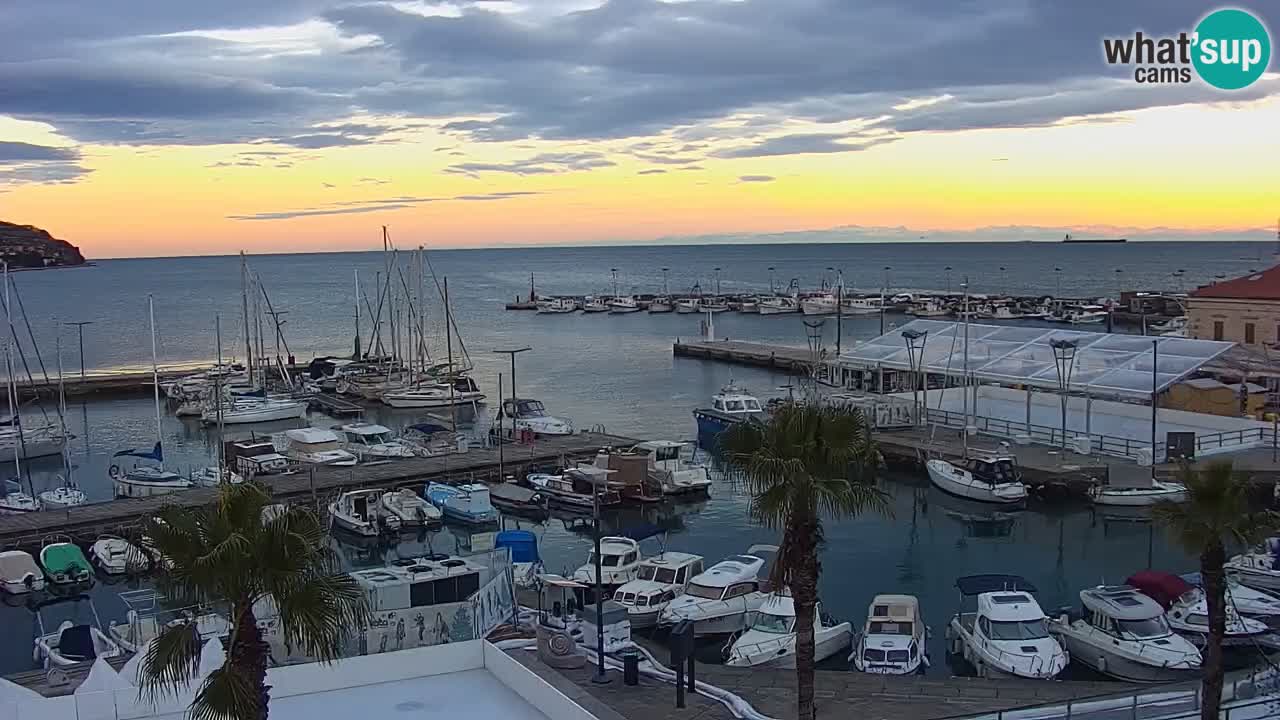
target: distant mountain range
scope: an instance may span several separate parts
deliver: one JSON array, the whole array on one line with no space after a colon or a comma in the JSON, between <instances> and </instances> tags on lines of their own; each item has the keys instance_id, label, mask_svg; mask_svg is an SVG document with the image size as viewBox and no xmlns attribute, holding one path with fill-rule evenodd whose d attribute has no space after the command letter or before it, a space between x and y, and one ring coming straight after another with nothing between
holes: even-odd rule
<instances>
[{"instance_id":1,"label":"distant mountain range","mask_svg":"<svg viewBox=\"0 0 1280 720\"><path fill-rule=\"evenodd\" d=\"M55 238L46 230L33 226L0 221L0 259L8 263L11 268L38 268L83 265L86 261L79 248L66 241Z\"/></svg>"}]
</instances>

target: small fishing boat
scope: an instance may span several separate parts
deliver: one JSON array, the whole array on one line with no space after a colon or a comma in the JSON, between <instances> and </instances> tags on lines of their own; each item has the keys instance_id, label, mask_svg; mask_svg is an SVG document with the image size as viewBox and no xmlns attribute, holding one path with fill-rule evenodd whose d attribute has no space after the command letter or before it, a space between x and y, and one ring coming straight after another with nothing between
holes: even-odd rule
<instances>
[{"instance_id":1,"label":"small fishing boat","mask_svg":"<svg viewBox=\"0 0 1280 720\"><path fill-rule=\"evenodd\" d=\"M425 494L426 499L441 510L446 519L468 524L484 525L496 522L499 517L490 502L489 490L486 485L476 483L454 486L432 482L426 487Z\"/></svg>"},{"instance_id":2,"label":"small fishing boat","mask_svg":"<svg viewBox=\"0 0 1280 720\"><path fill-rule=\"evenodd\" d=\"M931 298L921 298L914 301L904 312L909 315L917 317L943 317L951 314L951 308L941 301Z\"/></svg>"},{"instance_id":3,"label":"small fishing boat","mask_svg":"<svg viewBox=\"0 0 1280 720\"><path fill-rule=\"evenodd\" d=\"M1028 488L1022 483L1015 459L1011 456L989 456L985 457L972 457L964 460L962 466L940 459L928 460L926 467L932 484L945 492L959 497L982 502L1009 505L1015 505L1025 502Z\"/></svg>"},{"instance_id":4,"label":"small fishing boat","mask_svg":"<svg viewBox=\"0 0 1280 720\"><path fill-rule=\"evenodd\" d=\"M610 592L619 586L636 578L641 557L638 541L628 537L608 536L600 539L600 585ZM573 580L593 587L596 581L595 552L592 548L586 562L575 570L572 576Z\"/></svg>"},{"instance_id":5,"label":"small fishing boat","mask_svg":"<svg viewBox=\"0 0 1280 720\"><path fill-rule=\"evenodd\" d=\"M175 472L166 470L160 465L139 464L124 470L113 464L108 471L113 483L116 497L148 497L169 494L194 487L192 481ZM159 453L159 443L155 452Z\"/></svg>"},{"instance_id":6,"label":"small fishing boat","mask_svg":"<svg viewBox=\"0 0 1280 720\"><path fill-rule=\"evenodd\" d=\"M1280 592L1280 537L1267 538L1263 546L1233 557L1228 560L1224 567L1228 575L1236 577L1240 583L1255 589L1272 592Z\"/></svg>"},{"instance_id":7,"label":"small fishing boat","mask_svg":"<svg viewBox=\"0 0 1280 720\"><path fill-rule=\"evenodd\" d=\"M107 575L143 574L151 565L150 558L136 546L124 539L116 536L102 535L89 547L89 560Z\"/></svg>"},{"instance_id":8,"label":"small fishing boat","mask_svg":"<svg viewBox=\"0 0 1280 720\"><path fill-rule=\"evenodd\" d=\"M744 296L739 299L738 311L745 314L759 314L759 299L754 296Z\"/></svg>"},{"instance_id":9,"label":"small fishing boat","mask_svg":"<svg viewBox=\"0 0 1280 720\"><path fill-rule=\"evenodd\" d=\"M835 295L831 293L822 293L804 298L801 302L801 310L803 314L812 316L817 315L823 315L836 314L839 304Z\"/></svg>"},{"instance_id":10,"label":"small fishing boat","mask_svg":"<svg viewBox=\"0 0 1280 720\"><path fill-rule=\"evenodd\" d=\"M513 428L517 435L523 431L531 432L535 436L548 436L571 435L575 432L572 420L548 415L544 404L540 400L515 398L503 401L494 420L494 428L500 431Z\"/></svg>"},{"instance_id":11,"label":"small fishing boat","mask_svg":"<svg viewBox=\"0 0 1280 720\"><path fill-rule=\"evenodd\" d=\"M1201 649L1205 646L1209 631L1207 600L1202 589L1193 586L1183 579L1170 573L1155 571L1141 571L1128 578L1125 584L1139 590L1165 608L1165 617L1170 627ZM1259 620L1243 617L1228 603L1226 607L1226 621L1223 646L1251 646L1254 640L1270 631L1267 625Z\"/></svg>"},{"instance_id":12,"label":"small fishing boat","mask_svg":"<svg viewBox=\"0 0 1280 720\"><path fill-rule=\"evenodd\" d=\"M490 502L505 514L511 514L534 518L545 518L548 514L549 498L540 492L508 482L494 484L490 486Z\"/></svg>"},{"instance_id":13,"label":"small fishing boat","mask_svg":"<svg viewBox=\"0 0 1280 720\"><path fill-rule=\"evenodd\" d=\"M1091 486L1088 493L1093 503L1100 505L1138 507L1152 506L1162 501L1181 503L1188 500L1187 488L1181 484L1152 479L1148 486L1119 486L1107 484Z\"/></svg>"},{"instance_id":14,"label":"small fishing boat","mask_svg":"<svg viewBox=\"0 0 1280 720\"><path fill-rule=\"evenodd\" d=\"M385 426L364 422L358 422L338 426L334 428L345 440L345 449L357 456L362 461L381 459L408 458L416 456L413 449L395 438L391 430Z\"/></svg>"},{"instance_id":15,"label":"small fishing boat","mask_svg":"<svg viewBox=\"0 0 1280 720\"><path fill-rule=\"evenodd\" d=\"M796 296L780 296L768 297L760 299L757 304L757 310L760 315L790 314L794 313L801 312L801 302Z\"/></svg>"},{"instance_id":16,"label":"small fishing boat","mask_svg":"<svg viewBox=\"0 0 1280 720\"><path fill-rule=\"evenodd\" d=\"M635 297L631 296L619 296L612 299L608 302L609 312L612 314L626 314L639 312L641 309Z\"/></svg>"},{"instance_id":17,"label":"small fishing boat","mask_svg":"<svg viewBox=\"0 0 1280 720\"><path fill-rule=\"evenodd\" d=\"M38 630L32 658L46 669L54 667L64 667L101 658L112 658L122 655L122 648L101 630L101 622L91 599L86 594L44 602L36 611ZM82 603L89 607L92 617L92 623L63 620L52 633L47 631L44 614L51 608L63 606L67 604L75 604L77 617Z\"/></svg>"},{"instance_id":18,"label":"small fishing boat","mask_svg":"<svg viewBox=\"0 0 1280 720\"><path fill-rule=\"evenodd\" d=\"M713 565L704 572L692 577L684 593L670 601L659 615L658 627L669 627L685 620L693 622L695 637L735 634L746 628L750 618L760 607L768 594L767 588L768 564L763 554L777 552L777 546L759 545L749 548L747 554L731 556Z\"/></svg>"},{"instance_id":19,"label":"small fishing boat","mask_svg":"<svg viewBox=\"0 0 1280 720\"><path fill-rule=\"evenodd\" d=\"M848 658L858 671L874 674L903 675L923 671L929 664L926 654L928 631L922 619L918 598L908 595L877 595L871 602L865 624Z\"/></svg>"},{"instance_id":20,"label":"small fishing boat","mask_svg":"<svg viewBox=\"0 0 1280 720\"><path fill-rule=\"evenodd\" d=\"M955 582L962 595L962 608L951 619L946 634L948 648L952 654L961 656L973 665L979 677L1009 677L1046 680L1055 678L1067 666L1068 656L1048 631L1047 617L1034 597L1035 587L1026 579L1013 575L974 575L960 578Z\"/></svg>"},{"instance_id":21,"label":"small fishing boat","mask_svg":"<svg viewBox=\"0 0 1280 720\"><path fill-rule=\"evenodd\" d=\"M52 510L77 506L86 503L88 499L87 495L68 479L64 479L62 484L54 488L43 491L38 495L39 502L43 509Z\"/></svg>"},{"instance_id":22,"label":"small fishing boat","mask_svg":"<svg viewBox=\"0 0 1280 720\"><path fill-rule=\"evenodd\" d=\"M547 496L551 503L569 508L591 510L597 503L603 508L619 505L621 501L618 491L609 485L608 476L610 471L598 468L581 466L566 469L559 474L529 473L525 479L541 493Z\"/></svg>"},{"instance_id":23,"label":"small fishing boat","mask_svg":"<svg viewBox=\"0 0 1280 720\"><path fill-rule=\"evenodd\" d=\"M723 387L720 391L712 396L712 404L710 408L698 408L693 411L700 437L713 438L729 427L742 422L761 421L765 418L765 411L758 398L750 394L744 389L731 382Z\"/></svg>"},{"instance_id":24,"label":"small fishing boat","mask_svg":"<svg viewBox=\"0 0 1280 720\"><path fill-rule=\"evenodd\" d=\"M382 490L373 489L344 492L328 505L328 512L332 526L365 537L375 537L385 534L399 532L401 525L400 517L393 514L382 515L379 511Z\"/></svg>"},{"instance_id":25,"label":"small fishing boat","mask_svg":"<svg viewBox=\"0 0 1280 720\"><path fill-rule=\"evenodd\" d=\"M1159 683L1192 679L1200 672L1201 654L1191 642L1173 632L1166 621L1164 608L1148 596L1129 586L1101 586L1080 591L1081 613L1074 617L1065 613L1059 618L1049 620L1049 630L1063 645L1073 660L1096 671L1126 682Z\"/></svg>"},{"instance_id":26,"label":"small fishing boat","mask_svg":"<svg viewBox=\"0 0 1280 720\"><path fill-rule=\"evenodd\" d=\"M641 560L635 578L621 585L613 594L612 599L627 608L627 616L633 630L656 626L662 611L671 601L682 594L692 578L702 573L704 558L699 555L664 550L657 555Z\"/></svg>"},{"instance_id":27,"label":"small fishing boat","mask_svg":"<svg viewBox=\"0 0 1280 720\"><path fill-rule=\"evenodd\" d=\"M309 427L290 430L274 435L272 439L277 451L298 462L315 465L348 466L356 465L357 460L356 456L342 448L342 442L335 432L324 428Z\"/></svg>"},{"instance_id":28,"label":"small fishing boat","mask_svg":"<svg viewBox=\"0 0 1280 720\"><path fill-rule=\"evenodd\" d=\"M397 518L401 527L411 528L437 525L442 521L443 515L439 509L407 488L399 489L382 493L379 500L380 514Z\"/></svg>"},{"instance_id":29,"label":"small fishing boat","mask_svg":"<svg viewBox=\"0 0 1280 720\"><path fill-rule=\"evenodd\" d=\"M1096 305L1083 305L1067 311L1064 317L1064 321L1070 324L1099 324L1105 321L1108 317L1108 313L1102 306Z\"/></svg>"},{"instance_id":30,"label":"small fishing boat","mask_svg":"<svg viewBox=\"0 0 1280 720\"><path fill-rule=\"evenodd\" d=\"M6 493L0 496L0 515L7 514L22 514L42 510L40 501L36 498L22 490L20 485L16 480L9 479L5 481Z\"/></svg>"},{"instance_id":31,"label":"small fishing boat","mask_svg":"<svg viewBox=\"0 0 1280 720\"><path fill-rule=\"evenodd\" d=\"M1243 584L1234 576L1229 574L1226 578L1226 596L1229 604L1242 615L1259 619L1274 627L1280 622L1280 597L1267 592L1251 588ZM1183 574L1179 577L1196 587L1204 588L1200 572Z\"/></svg>"},{"instance_id":32,"label":"small fishing boat","mask_svg":"<svg viewBox=\"0 0 1280 720\"><path fill-rule=\"evenodd\" d=\"M731 667L764 667L794 670L796 654L796 613L793 599L787 591L771 593L759 607L746 630L734 640L725 665ZM819 662L848 648L852 637L852 625L847 622L838 622L823 612L820 601L814 608L813 632L814 636L814 661Z\"/></svg>"},{"instance_id":33,"label":"small fishing boat","mask_svg":"<svg viewBox=\"0 0 1280 720\"><path fill-rule=\"evenodd\" d=\"M601 297L586 297L582 307L583 313L607 313L610 309L607 301Z\"/></svg>"},{"instance_id":34,"label":"small fishing boat","mask_svg":"<svg viewBox=\"0 0 1280 720\"><path fill-rule=\"evenodd\" d=\"M701 304L697 311L705 313L721 313L726 312L730 309L726 301L721 296L714 296L709 299L705 298L701 299Z\"/></svg>"},{"instance_id":35,"label":"small fishing boat","mask_svg":"<svg viewBox=\"0 0 1280 720\"><path fill-rule=\"evenodd\" d=\"M413 386L390 389L382 393L379 397L384 404L398 409L411 408L440 408L473 405L486 399L474 379L465 374L453 373L440 377L437 382L421 383Z\"/></svg>"},{"instance_id":36,"label":"small fishing boat","mask_svg":"<svg viewBox=\"0 0 1280 720\"><path fill-rule=\"evenodd\" d=\"M878 314L884 310L880 296L860 296L858 297L845 297L841 302L841 313L847 315L867 315Z\"/></svg>"},{"instance_id":37,"label":"small fishing boat","mask_svg":"<svg viewBox=\"0 0 1280 720\"><path fill-rule=\"evenodd\" d=\"M433 457L467 451L467 441L465 437L442 425L431 423L416 423L405 428L400 439L413 450L416 456L425 457Z\"/></svg>"},{"instance_id":38,"label":"small fishing boat","mask_svg":"<svg viewBox=\"0 0 1280 720\"><path fill-rule=\"evenodd\" d=\"M649 314L664 314L674 312L675 306L673 301L669 296L663 295L655 297L651 302L647 310Z\"/></svg>"},{"instance_id":39,"label":"small fishing boat","mask_svg":"<svg viewBox=\"0 0 1280 720\"><path fill-rule=\"evenodd\" d=\"M526 530L505 530L497 533L494 542L495 549L508 548L511 558L514 584L519 588L530 589L537 587L538 576L543 572L543 563L539 555L537 537L533 532Z\"/></svg>"},{"instance_id":40,"label":"small fishing boat","mask_svg":"<svg viewBox=\"0 0 1280 720\"><path fill-rule=\"evenodd\" d=\"M47 586L59 588L74 588L87 587L93 585L93 576L90 564L79 547L64 536L54 536L45 540L39 558L47 579Z\"/></svg>"},{"instance_id":41,"label":"small fishing boat","mask_svg":"<svg viewBox=\"0 0 1280 720\"><path fill-rule=\"evenodd\" d=\"M702 305L702 296L700 286L695 284L691 291L691 296L678 299L675 304L675 311L679 314L691 314L700 312Z\"/></svg>"},{"instance_id":42,"label":"small fishing boat","mask_svg":"<svg viewBox=\"0 0 1280 720\"><path fill-rule=\"evenodd\" d=\"M191 471L189 478L194 485L201 487L215 487L225 484L240 484L245 480L241 475L225 467L220 470L217 466L208 466Z\"/></svg>"},{"instance_id":43,"label":"small fishing boat","mask_svg":"<svg viewBox=\"0 0 1280 720\"><path fill-rule=\"evenodd\" d=\"M573 313L579 308L576 300L572 298L560 297L554 298L548 298L537 301L536 306L536 312L539 314L560 314Z\"/></svg>"},{"instance_id":44,"label":"small fishing boat","mask_svg":"<svg viewBox=\"0 0 1280 720\"><path fill-rule=\"evenodd\" d=\"M0 551L0 589L8 594L13 595L42 592L45 588L45 579L43 573L30 554L24 551L16 550Z\"/></svg>"},{"instance_id":45,"label":"small fishing boat","mask_svg":"<svg viewBox=\"0 0 1280 720\"><path fill-rule=\"evenodd\" d=\"M659 483L664 496L689 495L707 495L712 484L707 466L684 459L681 455L682 448L687 444L673 441L648 441L637 444L623 453L647 456L648 476ZM601 450L597 455L595 463L597 467L608 468L608 450Z\"/></svg>"}]
</instances>

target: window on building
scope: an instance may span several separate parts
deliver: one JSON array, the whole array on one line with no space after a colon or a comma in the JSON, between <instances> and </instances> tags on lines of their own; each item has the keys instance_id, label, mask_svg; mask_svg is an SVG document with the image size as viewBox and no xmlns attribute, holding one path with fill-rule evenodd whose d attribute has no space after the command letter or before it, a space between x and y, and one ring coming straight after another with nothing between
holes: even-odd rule
<instances>
[{"instance_id":1,"label":"window on building","mask_svg":"<svg viewBox=\"0 0 1280 720\"><path fill-rule=\"evenodd\" d=\"M1245 323L1244 330L1244 340L1245 344L1255 344L1255 323Z\"/></svg>"},{"instance_id":2,"label":"window on building","mask_svg":"<svg viewBox=\"0 0 1280 720\"><path fill-rule=\"evenodd\" d=\"M1224 338L1224 325L1223 321L1214 321L1213 330L1213 339L1216 341L1222 341Z\"/></svg>"}]
</instances>

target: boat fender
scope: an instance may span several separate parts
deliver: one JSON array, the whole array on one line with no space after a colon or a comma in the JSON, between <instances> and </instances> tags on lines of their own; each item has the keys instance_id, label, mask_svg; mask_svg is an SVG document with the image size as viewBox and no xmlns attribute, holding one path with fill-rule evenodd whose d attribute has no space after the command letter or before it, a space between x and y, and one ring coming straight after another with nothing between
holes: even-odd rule
<instances>
[{"instance_id":1,"label":"boat fender","mask_svg":"<svg viewBox=\"0 0 1280 720\"><path fill-rule=\"evenodd\" d=\"M34 573L27 572L23 577L21 581L24 586L29 590L33 588L35 580L36 579Z\"/></svg>"},{"instance_id":2,"label":"boat fender","mask_svg":"<svg viewBox=\"0 0 1280 720\"><path fill-rule=\"evenodd\" d=\"M109 477L113 479L117 479L120 475L120 466L114 464L109 467L108 472Z\"/></svg>"}]
</instances>

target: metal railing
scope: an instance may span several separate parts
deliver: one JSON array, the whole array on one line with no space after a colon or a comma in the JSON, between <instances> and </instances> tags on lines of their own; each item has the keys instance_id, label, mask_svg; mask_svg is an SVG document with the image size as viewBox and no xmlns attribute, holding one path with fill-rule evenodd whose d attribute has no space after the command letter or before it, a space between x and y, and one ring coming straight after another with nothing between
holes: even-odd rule
<instances>
[{"instance_id":1,"label":"metal railing","mask_svg":"<svg viewBox=\"0 0 1280 720\"><path fill-rule=\"evenodd\" d=\"M1026 437L1034 443L1074 449L1076 438L1085 437L1089 439L1090 453L1137 459L1139 451L1150 449L1149 442L1130 438L1069 430L1064 434L1062 428L1006 419L970 415L967 420L979 433L1008 438ZM966 417L963 413L939 409L927 409L925 418L926 423L961 429L966 425ZM1157 447L1157 461L1162 459L1164 447Z\"/></svg>"},{"instance_id":2,"label":"metal railing","mask_svg":"<svg viewBox=\"0 0 1280 720\"><path fill-rule=\"evenodd\" d=\"M1196 449L1197 455L1229 448L1245 449L1257 447L1274 447L1277 440L1276 434L1272 428L1255 427L1251 428L1196 436Z\"/></svg>"}]
</instances>

